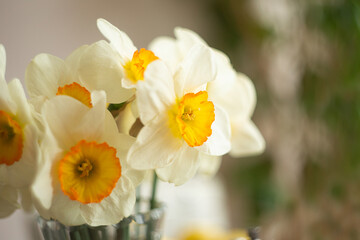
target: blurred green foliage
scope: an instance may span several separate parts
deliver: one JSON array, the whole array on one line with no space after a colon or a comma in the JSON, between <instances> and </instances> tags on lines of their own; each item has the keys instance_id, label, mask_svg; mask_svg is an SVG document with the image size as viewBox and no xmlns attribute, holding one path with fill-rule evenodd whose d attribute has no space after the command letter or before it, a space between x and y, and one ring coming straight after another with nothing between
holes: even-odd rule
<instances>
[{"instance_id":1,"label":"blurred green foliage","mask_svg":"<svg viewBox=\"0 0 360 240\"><path fill-rule=\"evenodd\" d=\"M247 219L248 226L255 226L259 225L259 219L264 216L265 213L269 213L277 210L281 202L282 204L284 200L277 189L275 183L271 177L272 167L270 159L259 162L255 164L251 164L245 167L241 165L234 169L230 182L232 181L234 189L238 189L242 194L246 194L248 201L246 204L250 206L250 213L251 213Z\"/></svg>"},{"instance_id":2,"label":"blurred green foliage","mask_svg":"<svg viewBox=\"0 0 360 240\"><path fill-rule=\"evenodd\" d=\"M358 187L360 180L360 127L360 47L360 1L340 1L336 3L319 6L309 3L307 14L307 26L323 33L332 46L331 53L333 57L331 64L328 69L320 74L311 73L304 76L302 98L304 104L312 116L320 118L327 124L334 138L333 153L327 161L326 165L316 171L308 163L307 174L304 184L304 189L307 190L314 174L318 175L323 182L318 188L318 195L323 194L328 198L335 201L344 208L337 218L349 219L354 223L336 224L336 228L329 224L333 219L329 219L322 224L324 228L335 235L340 233L343 239L360 239L358 216L360 215L359 204L360 189ZM327 97L321 97L314 93L320 87ZM347 207L351 209L351 216L346 212ZM313 81L318 88L312 87ZM312 78L306 78L311 74ZM330 210L324 207L324 211Z\"/></svg>"},{"instance_id":3,"label":"blurred green foliage","mask_svg":"<svg viewBox=\"0 0 360 240\"><path fill-rule=\"evenodd\" d=\"M314 225L312 239L333 239L334 235L342 239L360 239L359 221L360 209L360 142L360 0L316 1L300 1L304 11L306 29L325 38L324 50L329 58L325 61L306 60L299 92L299 102L310 120L323 123L330 134L331 149L328 154L307 155L301 186L302 200L324 213L319 224ZM252 78L257 89L258 99L257 112L264 110L272 101L265 84L261 79L263 75L263 69L261 63L260 49L268 38L273 37L273 32L260 24L252 15L248 8L249 0L240 1L224 0L212 0L211 8L219 23L219 40L215 46L228 54L237 70L244 71L242 57L253 63L250 68L246 68L244 72ZM259 157L249 159L250 164L239 164L238 168L233 168L228 181L232 184L237 183L235 188L248 198L248 224L262 224L262 219L270 213L282 209L290 209L297 204L287 202L274 181L272 173L273 163L270 154L266 153Z\"/></svg>"},{"instance_id":4,"label":"blurred green foliage","mask_svg":"<svg viewBox=\"0 0 360 240\"><path fill-rule=\"evenodd\" d=\"M329 164L321 171L326 172L325 177L331 177L328 188L330 193L339 192L346 192L344 188L349 184L359 182L360 178L360 148L358 145L360 138L360 93L360 1L339 1L335 4L315 5L309 3L307 14L307 24L309 28L322 32L330 43L332 60L330 66L321 66L327 71L312 72L308 69L303 79L302 92L302 102L312 117L321 119L326 122L333 135L335 141L333 154L327 161ZM318 91L323 94L317 94Z\"/></svg>"}]
</instances>

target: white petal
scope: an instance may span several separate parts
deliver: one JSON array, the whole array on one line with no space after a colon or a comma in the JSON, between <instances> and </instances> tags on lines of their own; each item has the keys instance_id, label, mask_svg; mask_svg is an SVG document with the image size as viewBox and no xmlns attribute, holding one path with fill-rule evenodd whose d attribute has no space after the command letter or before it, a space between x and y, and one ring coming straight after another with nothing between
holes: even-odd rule
<instances>
[{"instance_id":1,"label":"white petal","mask_svg":"<svg viewBox=\"0 0 360 240\"><path fill-rule=\"evenodd\" d=\"M134 117L134 118L138 118L140 117L138 108L137 99L136 97L130 104L131 104L131 110Z\"/></svg>"},{"instance_id":2,"label":"white petal","mask_svg":"<svg viewBox=\"0 0 360 240\"><path fill-rule=\"evenodd\" d=\"M16 104L12 99L10 96L7 83L4 77L0 75L0 110L5 110L3 111L9 112L13 114L16 114L17 108Z\"/></svg>"},{"instance_id":3,"label":"white petal","mask_svg":"<svg viewBox=\"0 0 360 240\"><path fill-rule=\"evenodd\" d=\"M105 97L104 92L96 92L92 94L103 95L98 98L102 99L99 103L95 102L92 108L89 108L82 103L71 97L63 95L59 95L48 101L44 105L42 112L49 125L50 128L62 149L69 149L82 139L87 140L96 141L100 139L103 133L104 127L104 115L106 110L105 105Z\"/></svg>"},{"instance_id":4,"label":"white petal","mask_svg":"<svg viewBox=\"0 0 360 240\"><path fill-rule=\"evenodd\" d=\"M34 97L43 95L49 98L55 96L58 90L60 80L64 77L65 69L66 69L65 64L63 60L57 57L47 54L39 54L31 61L27 67L25 75L25 83L30 97Z\"/></svg>"},{"instance_id":5,"label":"white petal","mask_svg":"<svg viewBox=\"0 0 360 240\"><path fill-rule=\"evenodd\" d=\"M82 45L73 51L65 60L65 62L66 64L71 66L74 65L76 66L79 62L78 62L80 59L82 54L86 51L89 46L90 45Z\"/></svg>"},{"instance_id":6,"label":"white petal","mask_svg":"<svg viewBox=\"0 0 360 240\"><path fill-rule=\"evenodd\" d=\"M117 50L124 62L122 62L123 64L127 61L131 60L134 52L136 51L136 49L133 43L126 33L123 32L104 19L98 19L97 21L97 25L100 32L109 40L113 47Z\"/></svg>"},{"instance_id":7,"label":"white petal","mask_svg":"<svg viewBox=\"0 0 360 240\"><path fill-rule=\"evenodd\" d=\"M210 49L204 46L200 45L195 45L191 50L186 56L180 66L175 75L175 89L177 97L181 97L187 93L192 92L197 92L200 86L201 87L210 81L214 81L216 74L216 69L214 60L212 55Z\"/></svg>"},{"instance_id":8,"label":"white petal","mask_svg":"<svg viewBox=\"0 0 360 240\"><path fill-rule=\"evenodd\" d=\"M51 218L55 219L59 221L65 225L70 226L80 225L85 223L85 221L81 214L81 211L80 206L82 205L80 202L72 200L67 196L63 194L64 193L60 190L60 186L58 186L54 194L53 201L51 207Z\"/></svg>"},{"instance_id":9,"label":"white petal","mask_svg":"<svg viewBox=\"0 0 360 240\"><path fill-rule=\"evenodd\" d=\"M37 115L41 116L41 114L40 113L43 105L48 99L44 96L37 96L39 97L29 98L28 100L30 107L31 105L35 113L35 115Z\"/></svg>"},{"instance_id":10,"label":"white petal","mask_svg":"<svg viewBox=\"0 0 360 240\"><path fill-rule=\"evenodd\" d=\"M135 188L143 182L148 173L148 171L144 170L137 170L127 166L126 171L124 171L124 175L125 175L130 179L132 183Z\"/></svg>"},{"instance_id":11,"label":"white petal","mask_svg":"<svg viewBox=\"0 0 360 240\"><path fill-rule=\"evenodd\" d=\"M230 112L238 112L240 108L242 111L242 106L248 104L247 98L244 97L244 92L246 93L241 81L237 81L237 73L233 68L227 56L221 52L217 50L212 50L216 60L217 74L215 80L209 83L207 87L209 95L209 99L215 102L222 107L225 111Z\"/></svg>"},{"instance_id":12,"label":"white petal","mask_svg":"<svg viewBox=\"0 0 360 240\"><path fill-rule=\"evenodd\" d=\"M135 138L128 135L122 134L116 134L118 135L112 137L111 141L113 146L115 147L117 151L117 155L119 158L121 163L122 169L122 174L127 176L131 181L135 187L143 181L145 177L145 171L132 169L129 165L128 160L128 154L129 150L134 143L136 139Z\"/></svg>"},{"instance_id":13,"label":"white petal","mask_svg":"<svg viewBox=\"0 0 360 240\"><path fill-rule=\"evenodd\" d=\"M104 106L106 110L107 109L106 107L107 101L107 97L105 92L103 91L93 91L91 94L91 99L93 106L92 110L93 109L104 109Z\"/></svg>"},{"instance_id":14,"label":"white petal","mask_svg":"<svg viewBox=\"0 0 360 240\"><path fill-rule=\"evenodd\" d=\"M23 124L28 123L33 120L32 119L29 105L26 98L23 87L19 80L17 79L13 79L8 85L9 92L14 102L16 103L17 107L17 112L16 114L17 116Z\"/></svg>"},{"instance_id":15,"label":"white petal","mask_svg":"<svg viewBox=\"0 0 360 240\"><path fill-rule=\"evenodd\" d=\"M117 155L120 159L122 164L127 164L127 160L126 162L128 152L131 146L132 146L136 139L134 137L121 133L118 132L118 129L115 121L113 117L109 111L106 111L105 116L105 126L104 133L101 140L106 142L117 150Z\"/></svg>"},{"instance_id":16,"label":"white petal","mask_svg":"<svg viewBox=\"0 0 360 240\"><path fill-rule=\"evenodd\" d=\"M17 106L10 96L7 84L4 79L3 83L4 83L3 85L0 77L0 110L16 115L17 111Z\"/></svg>"},{"instance_id":17,"label":"white petal","mask_svg":"<svg viewBox=\"0 0 360 240\"><path fill-rule=\"evenodd\" d=\"M8 87L5 79L6 61L6 55L4 46L0 44L0 109L14 113L15 113L16 109L15 105L10 98L10 96L8 92Z\"/></svg>"},{"instance_id":18,"label":"white petal","mask_svg":"<svg viewBox=\"0 0 360 240\"><path fill-rule=\"evenodd\" d=\"M20 204L17 201L18 195L17 190L11 187L7 186L1 186L0 184L0 218L4 218L12 214L16 209L20 208Z\"/></svg>"},{"instance_id":19,"label":"white petal","mask_svg":"<svg viewBox=\"0 0 360 240\"><path fill-rule=\"evenodd\" d=\"M199 167L200 163L200 153L196 149L186 146L184 146L178 153L175 158L172 164L164 168L160 168L156 169L156 173L161 180L166 182L173 183L177 186L181 185L188 181L188 180L194 176Z\"/></svg>"},{"instance_id":20,"label":"white petal","mask_svg":"<svg viewBox=\"0 0 360 240\"><path fill-rule=\"evenodd\" d=\"M257 128L251 120L246 121L239 121L231 125L233 129L232 142L232 148L230 152L231 156L238 157L249 156L259 154L263 152L265 148L265 142L261 134Z\"/></svg>"},{"instance_id":21,"label":"white petal","mask_svg":"<svg viewBox=\"0 0 360 240\"><path fill-rule=\"evenodd\" d=\"M197 34L194 32L188 29L177 27L176 27L174 31L182 52L185 53L189 52L191 48L195 45L200 44L200 45L207 46L206 42Z\"/></svg>"},{"instance_id":22,"label":"white petal","mask_svg":"<svg viewBox=\"0 0 360 240\"><path fill-rule=\"evenodd\" d=\"M4 46L1 43L0 46L0 78L5 79L6 63L6 54Z\"/></svg>"},{"instance_id":23,"label":"white petal","mask_svg":"<svg viewBox=\"0 0 360 240\"><path fill-rule=\"evenodd\" d=\"M39 159L39 154L38 135L37 130L34 125L28 125L23 129L24 135L24 142L23 151L21 159L10 166L8 166L7 170L9 185L17 187L25 187L30 185L34 179L37 170Z\"/></svg>"},{"instance_id":24,"label":"white petal","mask_svg":"<svg viewBox=\"0 0 360 240\"><path fill-rule=\"evenodd\" d=\"M106 110L104 114L104 129L103 134L101 138L101 141L104 141L111 145L115 147L116 144L119 144L119 140L118 139L120 134L117 127L115 120L111 113L107 110ZM131 138L126 140L132 141L132 137L128 136ZM127 147L129 143L125 143L125 144ZM120 142L121 144L121 139Z\"/></svg>"},{"instance_id":25,"label":"white petal","mask_svg":"<svg viewBox=\"0 0 360 240\"><path fill-rule=\"evenodd\" d=\"M199 167L198 173L202 174L209 177L213 177L218 171L220 167L222 160L221 156L215 156L207 155L203 153L202 152L200 156L201 160L201 163Z\"/></svg>"},{"instance_id":26,"label":"white petal","mask_svg":"<svg viewBox=\"0 0 360 240\"><path fill-rule=\"evenodd\" d=\"M230 65L226 66L218 66L218 70L217 75L215 81L209 82L207 88L210 100L215 102L220 105L227 110L230 109L238 104L238 99L243 100L243 93L244 89L243 89L242 85L238 86L236 84L236 73Z\"/></svg>"},{"instance_id":27,"label":"white petal","mask_svg":"<svg viewBox=\"0 0 360 240\"><path fill-rule=\"evenodd\" d=\"M85 220L87 224L93 226L104 225L108 225L118 223L121 219L130 215L135 204L136 197L135 196L135 190L130 180L125 176L121 176L116 186L110 195L104 199L99 203L82 204L80 207L81 209L81 213Z\"/></svg>"},{"instance_id":28,"label":"white petal","mask_svg":"<svg viewBox=\"0 0 360 240\"><path fill-rule=\"evenodd\" d=\"M54 179L52 179L52 170L53 164L57 164L56 163L63 153L63 150L58 148L56 141L51 133L50 135L48 127L49 126L45 126L44 133L45 131L44 137L41 142L41 159L36 176L35 180L31 186L31 190L33 198L33 203L35 207L41 216L46 219L50 219L51 215L50 207L52 203L54 191L53 187L57 181Z\"/></svg>"},{"instance_id":29,"label":"white petal","mask_svg":"<svg viewBox=\"0 0 360 240\"><path fill-rule=\"evenodd\" d=\"M22 188L19 188L21 203L22 208L25 212L30 213L34 210L33 202L32 197L32 195L30 191L30 188L26 187Z\"/></svg>"},{"instance_id":30,"label":"white petal","mask_svg":"<svg viewBox=\"0 0 360 240\"><path fill-rule=\"evenodd\" d=\"M252 81L245 75L241 73L237 73L237 80L238 84L241 84L245 90L244 93L244 101L242 102L246 102L247 107L246 109L244 106L245 111L243 111L247 113L247 116L252 116L256 103L257 99L256 98L256 93L254 85Z\"/></svg>"},{"instance_id":31,"label":"white petal","mask_svg":"<svg viewBox=\"0 0 360 240\"><path fill-rule=\"evenodd\" d=\"M127 175L132 182L135 187L142 182L145 176L145 171L137 170L130 168L127 160L128 154L130 148L136 140L134 137L121 133L119 133L115 122L110 112L107 111L105 115L105 127L104 134L102 140L106 142L111 146L115 148L117 152L117 156L120 160L122 169L122 175Z\"/></svg>"},{"instance_id":32,"label":"white petal","mask_svg":"<svg viewBox=\"0 0 360 240\"><path fill-rule=\"evenodd\" d=\"M72 80L72 81L80 83L79 81L78 70L80 63L81 58L84 53L86 52L89 47L88 45L84 45L78 48L69 55L65 60L66 67L66 71L65 76L66 74L67 81ZM68 82L60 82L60 84L58 85L62 86L68 84Z\"/></svg>"},{"instance_id":33,"label":"white petal","mask_svg":"<svg viewBox=\"0 0 360 240\"><path fill-rule=\"evenodd\" d=\"M225 67L230 66L232 68L231 62L229 58L226 54L221 51L217 49L211 48L212 51L216 60L216 62L217 66L221 68L221 66L227 66Z\"/></svg>"},{"instance_id":34,"label":"white petal","mask_svg":"<svg viewBox=\"0 0 360 240\"><path fill-rule=\"evenodd\" d=\"M219 105L224 108L229 115L231 119L235 118L239 118L246 119L250 118L253 113L256 103L256 95L254 86L251 80L245 75L241 73L236 73L230 65L227 67L219 68L218 74L216 80L208 84L209 99L215 102Z\"/></svg>"},{"instance_id":35,"label":"white petal","mask_svg":"<svg viewBox=\"0 0 360 240\"><path fill-rule=\"evenodd\" d=\"M35 180L31 186L32 196L33 194L34 203L41 215L45 217L39 209L48 210L50 209L51 204L53 196L52 171L53 162L57 160L56 157L62 153L62 150L57 148L57 145L55 140L51 134L45 134L45 135L41 144L41 154L42 158L37 171ZM44 130L47 132L49 130Z\"/></svg>"},{"instance_id":36,"label":"white petal","mask_svg":"<svg viewBox=\"0 0 360 240\"><path fill-rule=\"evenodd\" d=\"M253 111L255 106L256 99L255 90L251 80L244 75L239 73L237 74L230 66L227 69L223 68L219 71L216 80L208 84L209 99L222 107L229 114L230 118L243 118L243 119L251 117Z\"/></svg>"},{"instance_id":37,"label":"white petal","mask_svg":"<svg viewBox=\"0 0 360 240\"><path fill-rule=\"evenodd\" d=\"M123 79L122 77L121 83L122 81L122 86L126 89L135 89L137 84L133 82L133 81L129 79L124 77Z\"/></svg>"},{"instance_id":38,"label":"white petal","mask_svg":"<svg viewBox=\"0 0 360 240\"><path fill-rule=\"evenodd\" d=\"M143 124L146 124L156 116L167 111L172 104L175 104L176 98L174 91L173 79L171 74L169 70L166 66L163 61L155 61L147 66L144 76L144 81L139 81L137 84L137 104L139 112L140 118Z\"/></svg>"},{"instance_id":39,"label":"white petal","mask_svg":"<svg viewBox=\"0 0 360 240\"><path fill-rule=\"evenodd\" d=\"M178 46L176 40L168 37L158 37L151 42L149 46L149 49L154 52L154 54L166 63L172 72L173 73L174 73L178 65L181 61L183 57L178 48Z\"/></svg>"},{"instance_id":40,"label":"white petal","mask_svg":"<svg viewBox=\"0 0 360 240\"><path fill-rule=\"evenodd\" d=\"M34 182L31 187L31 190L33 195L34 201L34 205L35 205L37 209L42 209L47 210L50 208L53 196L53 192L51 174L51 165L52 161L48 160L49 161L44 161L41 167L38 172L37 176ZM40 211L40 215L41 213L43 211Z\"/></svg>"},{"instance_id":41,"label":"white petal","mask_svg":"<svg viewBox=\"0 0 360 240\"><path fill-rule=\"evenodd\" d=\"M122 67L119 56L111 47L106 41L100 41L95 43L88 47L86 51L82 55L81 60L79 64L79 75L83 85L88 89L95 90L103 90L106 92L109 103L119 103L123 102L127 100L134 95L134 90L126 89L122 87L122 77L123 79Z\"/></svg>"},{"instance_id":42,"label":"white petal","mask_svg":"<svg viewBox=\"0 0 360 240\"><path fill-rule=\"evenodd\" d=\"M122 165L126 164L127 166L127 155L130 148L132 146L136 139L135 138L128 135L122 134L119 133L116 138L117 139L113 139L117 142L112 145L116 148L118 155L121 160Z\"/></svg>"},{"instance_id":43,"label":"white petal","mask_svg":"<svg viewBox=\"0 0 360 240\"><path fill-rule=\"evenodd\" d=\"M223 155L229 152L231 147L230 136L231 138L231 133L230 122L228 116L223 109L214 104L215 106L215 120L211 126L212 132L211 136L208 139L204 144L196 148L205 153L205 154L217 156Z\"/></svg>"},{"instance_id":44,"label":"white petal","mask_svg":"<svg viewBox=\"0 0 360 240\"><path fill-rule=\"evenodd\" d=\"M82 133L72 134L75 132L79 132L79 126L78 126L83 118L90 109L82 103L70 97L64 95L60 95L53 98L43 104L42 113L45 119L48 124L51 131L54 135L61 148L67 150L74 146L77 142L83 138Z\"/></svg>"},{"instance_id":45,"label":"white petal","mask_svg":"<svg viewBox=\"0 0 360 240\"><path fill-rule=\"evenodd\" d=\"M133 145L130 150L128 159L130 166L136 169L153 169L166 166L172 163L173 157L180 149L183 144L182 140L174 137L167 125L166 118L161 121L155 121L158 119L155 119L141 129L136 141Z\"/></svg>"}]
</instances>

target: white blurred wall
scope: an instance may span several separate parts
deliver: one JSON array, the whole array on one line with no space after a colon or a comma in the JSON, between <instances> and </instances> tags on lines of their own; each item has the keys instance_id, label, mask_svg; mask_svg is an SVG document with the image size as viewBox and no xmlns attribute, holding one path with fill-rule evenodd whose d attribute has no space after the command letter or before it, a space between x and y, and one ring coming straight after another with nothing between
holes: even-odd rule
<instances>
[{"instance_id":1,"label":"white blurred wall","mask_svg":"<svg viewBox=\"0 0 360 240\"><path fill-rule=\"evenodd\" d=\"M75 0L0 0L0 42L5 46L8 57L7 77L8 81L15 76L23 80L25 70L28 63L35 55L45 52L64 58L77 47L103 39L96 27L96 19L101 17L106 19L128 34L137 47L146 47L155 36L166 35L173 36L173 27L178 26L187 27L197 32L206 39L211 35L211 20L204 3L207 1L177 0L107 0L103 1L95 0Z\"/></svg>"}]
</instances>

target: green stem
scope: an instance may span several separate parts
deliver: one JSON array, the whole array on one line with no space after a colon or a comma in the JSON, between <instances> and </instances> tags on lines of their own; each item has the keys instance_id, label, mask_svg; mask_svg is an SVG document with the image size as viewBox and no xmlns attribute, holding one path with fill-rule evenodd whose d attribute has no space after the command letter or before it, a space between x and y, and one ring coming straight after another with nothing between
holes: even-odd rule
<instances>
[{"instance_id":1,"label":"green stem","mask_svg":"<svg viewBox=\"0 0 360 240\"><path fill-rule=\"evenodd\" d=\"M83 226L79 226L73 227L73 228L70 233L70 236L71 240L90 240L90 236L88 231L88 227L85 225L81 225Z\"/></svg>"},{"instance_id":2,"label":"green stem","mask_svg":"<svg viewBox=\"0 0 360 240\"><path fill-rule=\"evenodd\" d=\"M85 226L81 228L80 231L81 236L82 240L90 240L90 236L88 231L88 227L86 226Z\"/></svg>"},{"instance_id":3,"label":"green stem","mask_svg":"<svg viewBox=\"0 0 360 240\"><path fill-rule=\"evenodd\" d=\"M136 189L136 199L135 210L135 214L140 213L141 196L141 185L139 185ZM135 239L139 239L140 233L140 228L139 224L134 224L135 232Z\"/></svg>"},{"instance_id":4,"label":"green stem","mask_svg":"<svg viewBox=\"0 0 360 240\"><path fill-rule=\"evenodd\" d=\"M116 239L119 240L130 240L130 227L129 225L131 222L132 221L131 218L125 218L119 223L118 224L118 228L116 233L117 237Z\"/></svg>"},{"instance_id":5,"label":"green stem","mask_svg":"<svg viewBox=\"0 0 360 240\"><path fill-rule=\"evenodd\" d=\"M156 206L156 193L158 178L156 174L156 172L154 172L153 182L152 189L152 193L150 201L150 210L154 209Z\"/></svg>"},{"instance_id":6,"label":"green stem","mask_svg":"<svg viewBox=\"0 0 360 240\"><path fill-rule=\"evenodd\" d=\"M75 232L70 232L70 236L71 240L81 240L81 236L79 231L73 231Z\"/></svg>"},{"instance_id":7,"label":"green stem","mask_svg":"<svg viewBox=\"0 0 360 240\"><path fill-rule=\"evenodd\" d=\"M101 226L97 227L90 227L88 228L91 240L107 240L108 238L106 230L106 226Z\"/></svg>"},{"instance_id":8,"label":"green stem","mask_svg":"<svg viewBox=\"0 0 360 240\"><path fill-rule=\"evenodd\" d=\"M125 102L121 102L123 103L115 104L109 104L108 109L110 112L113 111L115 111L120 109L127 103Z\"/></svg>"},{"instance_id":9,"label":"green stem","mask_svg":"<svg viewBox=\"0 0 360 240\"><path fill-rule=\"evenodd\" d=\"M150 211L156 208L156 193L158 178L156 174L156 172L154 172L153 183L152 188L152 192L150 202ZM152 238L152 232L154 227L153 224L152 220L151 220L147 223L146 238L147 240L151 240Z\"/></svg>"},{"instance_id":10,"label":"green stem","mask_svg":"<svg viewBox=\"0 0 360 240\"><path fill-rule=\"evenodd\" d=\"M127 226L124 226L123 231L123 239L126 240L130 240L129 225L125 225Z\"/></svg>"}]
</instances>

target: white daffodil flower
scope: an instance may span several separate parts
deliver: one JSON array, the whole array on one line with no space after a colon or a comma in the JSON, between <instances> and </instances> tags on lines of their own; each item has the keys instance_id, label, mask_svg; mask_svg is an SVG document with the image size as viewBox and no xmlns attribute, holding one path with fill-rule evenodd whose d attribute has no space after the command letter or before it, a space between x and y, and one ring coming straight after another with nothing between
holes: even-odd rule
<instances>
[{"instance_id":1,"label":"white daffodil flower","mask_svg":"<svg viewBox=\"0 0 360 240\"><path fill-rule=\"evenodd\" d=\"M129 152L130 165L137 169L155 169L160 179L167 182L171 182L177 185L183 184L195 174L200 164L200 153L217 156L225 154L230 150L230 124L226 113L219 107L208 99L208 94L206 90L207 84L215 78L216 74L210 50L206 47L199 45L194 47L184 59L174 76L161 59L150 64L145 72L144 81L139 82L137 88L137 102L141 121L144 125L139 134L135 143Z\"/></svg>"},{"instance_id":2,"label":"white daffodil flower","mask_svg":"<svg viewBox=\"0 0 360 240\"><path fill-rule=\"evenodd\" d=\"M117 53L117 56L114 56L114 61L119 70L123 73L122 83L123 87L128 88L136 88L138 81L144 80L144 73L148 65L155 60L159 59L152 51L142 48L139 50L135 47L133 43L126 33L123 32L104 19L97 19L97 25L99 30L103 35L103 36L109 40L110 44Z\"/></svg>"},{"instance_id":3,"label":"white daffodil flower","mask_svg":"<svg viewBox=\"0 0 360 240\"><path fill-rule=\"evenodd\" d=\"M215 102L215 98L219 103L219 105L223 107L229 115L231 123L232 135L232 147L230 153L233 157L239 157L250 156L262 153L265 148L265 142L261 134L256 126L251 119L256 103L256 94L254 86L251 80L245 75L241 73L235 73L235 77L232 80L231 89L224 89L222 93L227 95L221 95L217 90L220 84L220 79L209 86L208 91L212 93L211 97ZM231 101L223 96L234 96L234 102ZM238 91L235 99L234 88Z\"/></svg>"},{"instance_id":4,"label":"white daffodil flower","mask_svg":"<svg viewBox=\"0 0 360 240\"><path fill-rule=\"evenodd\" d=\"M133 91L126 89L121 86L121 72L114 65L113 57L116 56L113 52L110 45L105 41L100 41L90 45L85 45L80 47L68 56L65 61L59 58L49 54L39 54L31 61L26 70L25 81L30 96L33 102L35 101L39 103L38 110L39 112L44 101L52 98L57 95L68 95L80 101L89 107L92 107L91 92L97 90L104 90L107 95L107 101L110 103L120 103L128 100L133 95Z\"/></svg>"},{"instance_id":5,"label":"white daffodil flower","mask_svg":"<svg viewBox=\"0 0 360 240\"><path fill-rule=\"evenodd\" d=\"M207 89L210 100L215 102L224 109L229 116L231 123L231 140L232 146L230 154L235 157L248 156L261 153L265 147L265 142L261 134L251 119L256 102L256 95L254 87L250 79L240 73L236 73L231 64L227 56L223 53L215 49L211 49L212 54L215 59L217 70L216 79L208 84ZM156 39L151 43L149 48L160 58L166 62L172 72L176 72L182 60L191 50L193 46L198 44L208 46L204 40L200 38L197 34L187 29L179 28L175 28L175 33L176 39L165 37L160 37Z\"/></svg>"},{"instance_id":6,"label":"white daffodil flower","mask_svg":"<svg viewBox=\"0 0 360 240\"><path fill-rule=\"evenodd\" d=\"M0 45L0 194L0 217L7 216L20 206L17 202L17 189L25 189L31 184L36 174L40 156L39 149L39 134L33 118L32 110L26 99L22 85L18 79L14 79L8 85L5 80L6 57L3 45Z\"/></svg>"},{"instance_id":7,"label":"white daffodil flower","mask_svg":"<svg viewBox=\"0 0 360 240\"><path fill-rule=\"evenodd\" d=\"M135 188L143 179L143 172L129 168L127 162L127 151L135 140L134 138L118 132L116 124L110 112L106 110L106 101L104 92L93 91L92 95L93 107L89 108L80 102L68 96L57 96L44 103L42 113L52 136L48 140L48 148L43 149L46 160L40 170L32 189L38 211L43 217L56 219L66 225L72 226L86 223L92 226L115 224L131 213L135 202Z\"/></svg>"}]
</instances>

